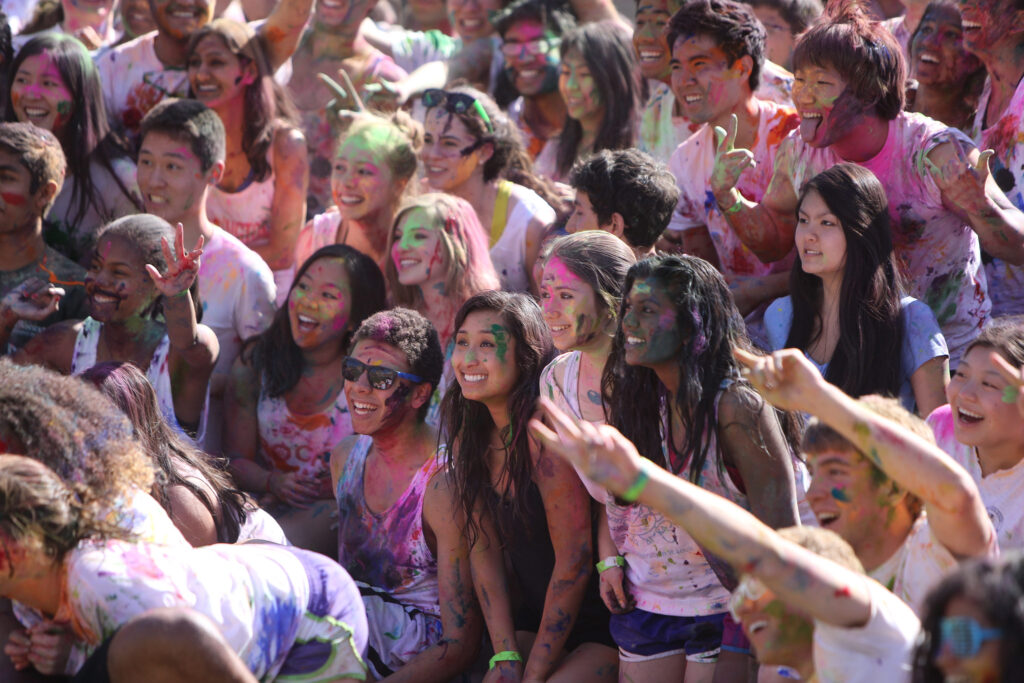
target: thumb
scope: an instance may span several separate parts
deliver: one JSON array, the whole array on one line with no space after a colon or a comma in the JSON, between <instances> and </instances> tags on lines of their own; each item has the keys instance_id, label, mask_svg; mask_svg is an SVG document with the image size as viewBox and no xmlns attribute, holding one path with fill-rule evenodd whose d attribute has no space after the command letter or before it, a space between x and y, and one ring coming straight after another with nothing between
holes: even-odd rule
<instances>
[{"instance_id":1,"label":"thumb","mask_svg":"<svg viewBox=\"0 0 1024 683\"><path fill-rule=\"evenodd\" d=\"M734 113L730 115L729 134L726 141L727 146L726 151L733 151L735 142L738 132L738 116Z\"/></svg>"},{"instance_id":2,"label":"thumb","mask_svg":"<svg viewBox=\"0 0 1024 683\"><path fill-rule=\"evenodd\" d=\"M725 129L720 126L715 126L713 130L716 142L716 146L715 150L716 154L722 151L722 147L724 142L728 135Z\"/></svg>"},{"instance_id":3,"label":"thumb","mask_svg":"<svg viewBox=\"0 0 1024 683\"><path fill-rule=\"evenodd\" d=\"M990 158L995 154L994 150L988 149L981 152L975 166L975 170L987 177L990 171L989 164Z\"/></svg>"}]
</instances>

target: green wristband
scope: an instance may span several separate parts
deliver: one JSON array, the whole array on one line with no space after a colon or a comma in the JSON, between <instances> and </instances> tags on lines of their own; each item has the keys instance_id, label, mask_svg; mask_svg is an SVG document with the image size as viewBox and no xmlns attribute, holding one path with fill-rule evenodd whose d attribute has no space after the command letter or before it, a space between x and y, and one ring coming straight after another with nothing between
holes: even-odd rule
<instances>
[{"instance_id":1,"label":"green wristband","mask_svg":"<svg viewBox=\"0 0 1024 683\"><path fill-rule=\"evenodd\" d=\"M523 660L522 656L516 651L507 650L496 653L490 660L489 665L489 669L493 670L498 663L508 661L513 661L522 662Z\"/></svg>"},{"instance_id":2,"label":"green wristband","mask_svg":"<svg viewBox=\"0 0 1024 683\"><path fill-rule=\"evenodd\" d=\"M617 556L610 556L598 562L596 566L598 573L602 573L608 569L615 567L625 567L625 560L623 556L619 555Z\"/></svg>"},{"instance_id":3,"label":"green wristband","mask_svg":"<svg viewBox=\"0 0 1024 683\"><path fill-rule=\"evenodd\" d=\"M633 484L620 496L622 500L628 503L632 503L636 501L644 490L649 479L647 468L647 460L641 462L640 468L637 478Z\"/></svg>"}]
</instances>

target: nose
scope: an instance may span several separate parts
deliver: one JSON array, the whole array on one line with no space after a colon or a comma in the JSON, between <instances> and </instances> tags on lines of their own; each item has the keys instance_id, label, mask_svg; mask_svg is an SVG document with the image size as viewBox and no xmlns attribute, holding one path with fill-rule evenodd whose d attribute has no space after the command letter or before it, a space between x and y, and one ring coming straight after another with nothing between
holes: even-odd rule
<instances>
[{"instance_id":1,"label":"nose","mask_svg":"<svg viewBox=\"0 0 1024 683\"><path fill-rule=\"evenodd\" d=\"M811 480L805 495L807 502L811 503L816 501L820 501L830 494L828 484L820 477L812 476Z\"/></svg>"}]
</instances>

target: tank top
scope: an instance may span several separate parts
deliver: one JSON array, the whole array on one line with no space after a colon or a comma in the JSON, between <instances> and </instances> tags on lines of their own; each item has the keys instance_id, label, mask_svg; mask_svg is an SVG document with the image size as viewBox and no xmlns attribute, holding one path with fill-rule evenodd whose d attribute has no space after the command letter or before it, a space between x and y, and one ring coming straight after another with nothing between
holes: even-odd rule
<instances>
[{"instance_id":1,"label":"tank top","mask_svg":"<svg viewBox=\"0 0 1024 683\"><path fill-rule=\"evenodd\" d=\"M350 416L343 390L339 390L334 402L321 412L306 414L293 413L289 408L283 396L271 397L261 388L257 409L261 453L275 470L285 472L299 472L303 477L316 478L329 477L329 459L332 450L341 440L353 433Z\"/></svg>"},{"instance_id":2,"label":"tank top","mask_svg":"<svg viewBox=\"0 0 1024 683\"><path fill-rule=\"evenodd\" d=\"M446 460L443 449L423 463L399 498L386 510L379 513L370 509L365 500L364 485L366 459L372 444L372 437L360 435L353 446L340 476L336 492L339 514L338 545L340 562L356 581L384 591L400 603L439 617L437 561L426 542L423 527L423 505L426 487L434 475L443 469Z\"/></svg>"},{"instance_id":3,"label":"tank top","mask_svg":"<svg viewBox=\"0 0 1024 683\"><path fill-rule=\"evenodd\" d=\"M252 169L248 177L236 191L230 193L215 186L211 187L207 199L207 213L210 220L237 238L249 247L264 245L269 242L275 177L272 154L268 151L267 159L272 171L263 181L255 181Z\"/></svg>"}]
</instances>

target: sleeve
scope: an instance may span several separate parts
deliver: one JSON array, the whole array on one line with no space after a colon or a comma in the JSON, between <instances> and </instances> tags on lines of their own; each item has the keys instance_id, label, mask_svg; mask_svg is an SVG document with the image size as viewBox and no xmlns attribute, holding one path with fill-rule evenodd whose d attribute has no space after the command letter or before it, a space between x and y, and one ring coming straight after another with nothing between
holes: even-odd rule
<instances>
[{"instance_id":1,"label":"sleeve","mask_svg":"<svg viewBox=\"0 0 1024 683\"><path fill-rule=\"evenodd\" d=\"M903 306L903 318L905 327L901 361L907 377L911 375L926 362L934 358L949 356L948 348L934 314L928 305L910 297L906 297Z\"/></svg>"},{"instance_id":2,"label":"sleeve","mask_svg":"<svg viewBox=\"0 0 1024 683\"><path fill-rule=\"evenodd\" d=\"M275 312L276 288L273 273L257 255L251 254L256 257L257 263L251 259L243 265L244 273L241 284L242 290L236 300L234 316L235 329L239 339L243 341L264 331L270 326Z\"/></svg>"},{"instance_id":3,"label":"sleeve","mask_svg":"<svg viewBox=\"0 0 1024 683\"><path fill-rule=\"evenodd\" d=\"M764 312L764 325L769 343L769 350L774 351L784 348L791 328L793 312L791 298L787 296L774 300Z\"/></svg>"},{"instance_id":4,"label":"sleeve","mask_svg":"<svg viewBox=\"0 0 1024 683\"><path fill-rule=\"evenodd\" d=\"M670 170L680 191L679 201L670 219L667 229L680 232L696 228L707 224L707 202L714 202L714 198L708 189L705 197L694 197L690 191L688 180L695 171L691 151L701 143L696 138L700 131L686 141L678 146L672 154L669 165Z\"/></svg>"}]
</instances>

